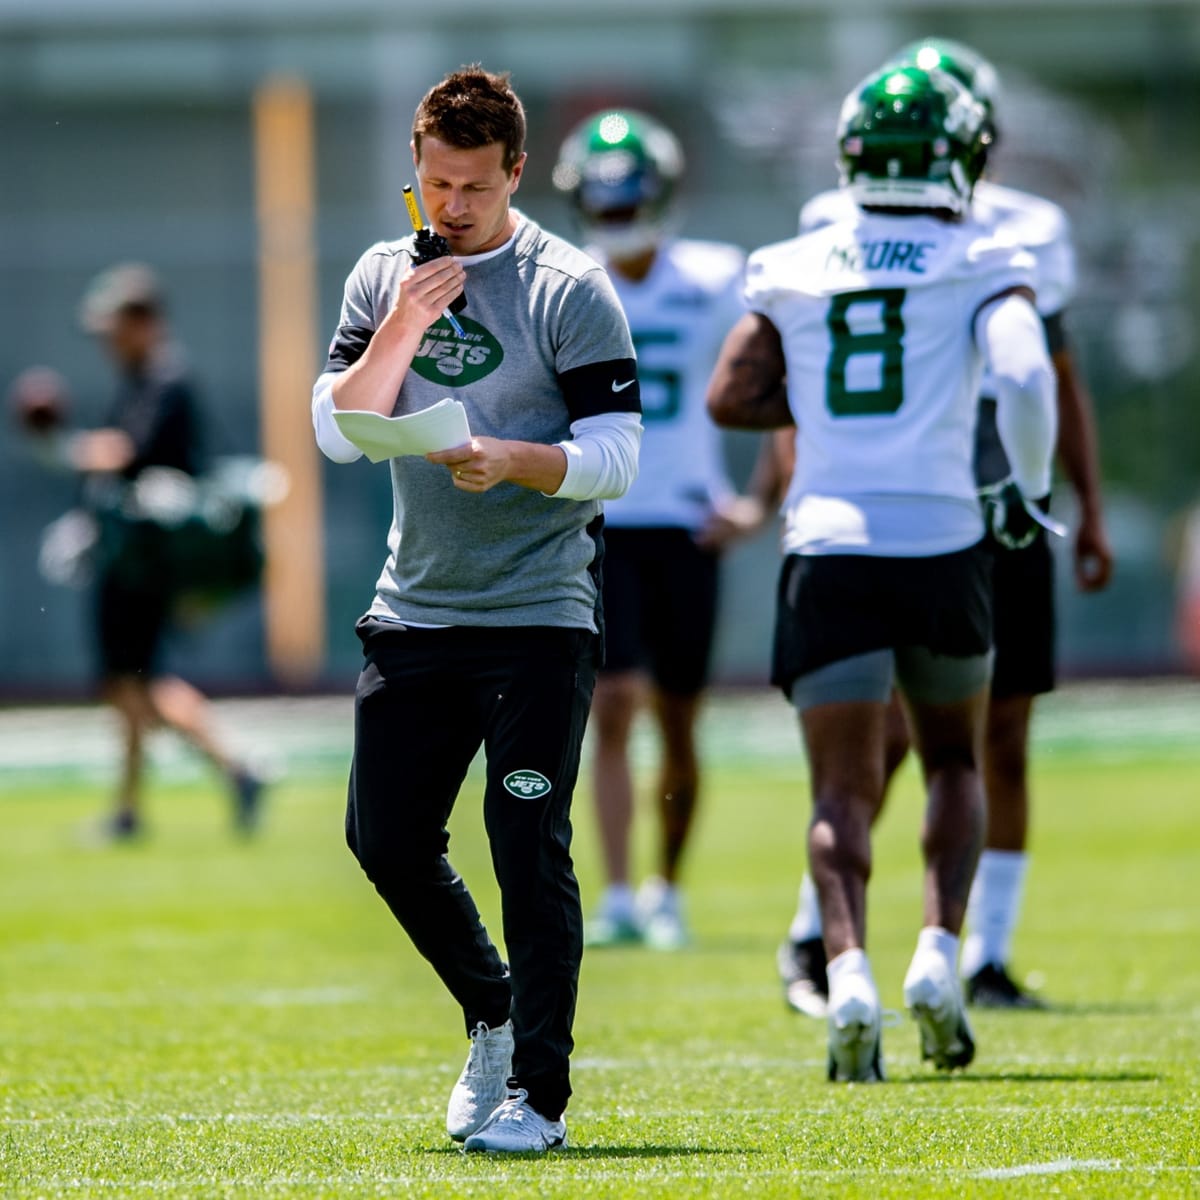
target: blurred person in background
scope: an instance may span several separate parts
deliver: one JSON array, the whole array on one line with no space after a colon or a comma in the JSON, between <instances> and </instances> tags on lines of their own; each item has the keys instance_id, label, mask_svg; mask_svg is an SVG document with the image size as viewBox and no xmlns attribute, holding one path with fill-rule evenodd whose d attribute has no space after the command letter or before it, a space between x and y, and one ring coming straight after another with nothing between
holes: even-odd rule
<instances>
[{"instance_id":1,"label":"blurred person in background","mask_svg":"<svg viewBox=\"0 0 1200 1200\"><path fill-rule=\"evenodd\" d=\"M760 529L767 510L757 498L737 495L726 470L720 433L707 414L704 395L722 340L744 309L741 298L745 252L731 244L680 238L679 184L685 167L682 147L670 129L644 113L618 108L598 111L577 124L562 144L552 179L568 197L585 249L607 268L630 325L638 360L644 428L638 478L623 497L605 502L605 554L601 579L607 630L605 662L597 678L592 717L592 780L607 885L585 932L588 946L639 943L669 951L690 940L680 889L681 868L694 822L702 777L695 730L709 675L717 616L721 554L731 543ZM661 754L654 795L658 821L657 870L634 893L630 878L630 847L635 805L630 740L636 717L647 703L659 733Z\"/></svg>"},{"instance_id":2,"label":"blurred person in background","mask_svg":"<svg viewBox=\"0 0 1200 1200\"><path fill-rule=\"evenodd\" d=\"M1034 1008L1044 1003L1014 979L1009 961L1028 868L1030 726L1035 698L1055 687L1055 616L1053 555L1046 530L1039 527L1027 546L1006 546L989 533L988 544L993 560L995 662L988 710L984 762L987 817L985 842L972 890L960 965L969 1003L988 1008ZM1056 374L1058 421L1057 459L1076 497L1077 517L1073 546L1075 581L1084 593L1107 587L1114 561L1103 518L1096 426L1091 396L1075 362L1066 325L1066 309L1075 292L1076 274L1069 219L1058 206L1043 198L984 179L974 187L972 218L1029 250L1035 260L1034 290ZM810 877L801 882L798 907L777 959L787 1001L794 1010L813 1016L824 1016L827 991L821 917ZM925 38L902 47L889 63L944 70L974 93L987 112L986 135L993 150L997 140L998 79L994 67L971 48L946 39ZM987 374L981 384L975 456L976 480L982 490L995 490L1012 474L996 426L997 401ZM818 194L801 210L801 233L845 218L855 208L851 192L844 188ZM907 732L898 703L891 713L885 773L889 779L906 754Z\"/></svg>"},{"instance_id":3,"label":"blurred person in background","mask_svg":"<svg viewBox=\"0 0 1200 1200\"><path fill-rule=\"evenodd\" d=\"M772 677L799 713L814 802L807 847L828 955L828 1078L846 1082L883 1080L880 1000L865 947L872 823L883 800L888 711L895 686L903 697L925 780L922 923L903 983L904 1000L918 1027L921 1056L943 1071L968 1066L976 1053L957 971L959 935L983 834L984 800L981 759L992 660L991 557L984 541L985 515L974 478L973 446L980 372L988 363L997 399L997 427L1012 467L1012 481L988 508L995 529L1017 542L1044 519L1038 506L1049 491L1055 420L1053 372L1034 300L1032 256L970 217L971 194L988 154L986 109L948 72L910 67L884 68L846 97L838 124L839 161L855 207L846 219L750 255L746 288L748 311L725 341L708 396L710 412L720 424L751 428L796 427L795 465L785 506L784 561L779 581Z\"/></svg>"},{"instance_id":4,"label":"blurred person in background","mask_svg":"<svg viewBox=\"0 0 1200 1200\"><path fill-rule=\"evenodd\" d=\"M508 77L473 65L451 73L424 95L413 121L412 155L424 211L450 253L423 261L414 237L373 245L347 278L339 324L312 399L318 445L333 461L354 461L362 452L337 426L339 410L366 410L386 416L418 413L455 391L468 413L471 441L425 455L390 459L395 514L372 604L357 626L365 657L355 699L355 739L346 818L346 839L365 873L460 1007L472 1046L447 1106L446 1131L468 1151L542 1153L566 1145L573 1027L583 946L583 914L571 856L571 805L602 641L603 618L597 571L603 554L601 500L621 496L636 475L641 426L638 379L628 325L607 275L592 258L542 229L510 205L525 169L525 113ZM448 819L479 747L486 755L483 815L500 895L507 964L490 938L467 886L448 861ZM466 288L460 334L445 314Z\"/></svg>"},{"instance_id":5,"label":"blurred person in background","mask_svg":"<svg viewBox=\"0 0 1200 1200\"><path fill-rule=\"evenodd\" d=\"M114 840L132 839L144 831L143 798L147 736L160 726L175 730L210 761L228 782L235 828L246 834L258 826L264 780L225 745L217 732L210 702L195 686L163 668L163 653L174 627L181 591L171 563L180 533L168 523L138 522L136 528L123 518L159 467L195 478L203 468L201 408L181 350L171 335L163 289L153 269L139 263L120 263L95 277L81 302L81 326L104 346L117 375L116 392L104 426L90 430L66 431L62 425L67 401L62 380L46 369L33 369L15 383L10 399L28 431L42 444L44 458L81 475L84 506L103 515L101 540L95 557L92 627L101 692L120 718L123 754L114 810L103 831Z\"/></svg>"}]
</instances>

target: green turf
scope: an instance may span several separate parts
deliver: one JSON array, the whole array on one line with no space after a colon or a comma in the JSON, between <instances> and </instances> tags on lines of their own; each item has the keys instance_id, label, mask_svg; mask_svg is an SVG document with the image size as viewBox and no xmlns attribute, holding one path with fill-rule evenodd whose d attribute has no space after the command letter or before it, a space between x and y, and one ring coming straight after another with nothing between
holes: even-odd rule
<instances>
[{"instance_id":1,"label":"green turf","mask_svg":"<svg viewBox=\"0 0 1200 1200\"><path fill-rule=\"evenodd\" d=\"M918 1061L915 1028L905 1019L885 1031L886 1085L843 1087L824 1082L824 1027L785 1011L772 961L800 876L807 797L797 749L757 765L727 749L712 763L689 878L696 948L670 956L632 949L588 953L581 983L569 1151L541 1160L464 1157L443 1134L445 1102L466 1050L459 1016L424 962L415 955L345 850L341 832L343 778L337 769L293 773L276 787L263 836L246 844L229 835L222 799L209 782L161 779L152 798L153 835L138 846L97 848L81 841L78 830L103 807L104 788L89 781L5 783L0 799L0 1195L7 1197L397 1197L1200 1196L1200 755L1150 753L1100 761L1083 749L1039 756L1034 854L1016 966L1042 973L1051 1012L975 1015L979 1057L968 1073L941 1078ZM916 772L907 768L878 832L869 947L886 1006L896 1007L918 920ZM493 927L497 903L480 834L474 777L455 816L454 856ZM577 803L577 858L586 896L595 897L598 873L587 792ZM650 822L641 820L639 857L646 862Z\"/></svg>"}]
</instances>

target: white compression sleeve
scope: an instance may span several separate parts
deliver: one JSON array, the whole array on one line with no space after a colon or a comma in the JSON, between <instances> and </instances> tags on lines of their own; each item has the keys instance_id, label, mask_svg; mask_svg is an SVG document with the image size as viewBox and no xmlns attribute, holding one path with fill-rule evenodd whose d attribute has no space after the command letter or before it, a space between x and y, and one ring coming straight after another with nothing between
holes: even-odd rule
<instances>
[{"instance_id":1,"label":"white compression sleeve","mask_svg":"<svg viewBox=\"0 0 1200 1200\"><path fill-rule=\"evenodd\" d=\"M324 373L317 379L312 396L312 418L318 446L326 456L334 462L345 463L352 462L362 457L363 452L343 435L333 419L334 406L332 388L336 373Z\"/></svg>"},{"instance_id":2,"label":"white compression sleeve","mask_svg":"<svg viewBox=\"0 0 1200 1200\"><path fill-rule=\"evenodd\" d=\"M636 478L642 429L640 417L637 413L609 412L571 422L572 439L556 443L567 455L566 475L553 497L576 500L597 499L614 499L624 494Z\"/></svg>"},{"instance_id":3,"label":"white compression sleeve","mask_svg":"<svg viewBox=\"0 0 1200 1200\"><path fill-rule=\"evenodd\" d=\"M560 487L553 495L557 498L571 499L616 498L625 492L636 477L642 427L637 413L604 413L571 423L572 439L557 443L567 456L567 469ZM313 422L319 447L332 461L346 463L362 457L362 451L342 434L333 419L332 385L335 375L328 372L319 377L314 387L312 403Z\"/></svg>"},{"instance_id":4,"label":"white compression sleeve","mask_svg":"<svg viewBox=\"0 0 1200 1200\"><path fill-rule=\"evenodd\" d=\"M1050 490L1052 465L1057 431L1056 382L1040 317L1032 303L1024 295L1011 293L985 304L976 318L976 335L992 370L997 400L997 428L1016 483L1024 496L1033 499L1044 497Z\"/></svg>"}]
</instances>

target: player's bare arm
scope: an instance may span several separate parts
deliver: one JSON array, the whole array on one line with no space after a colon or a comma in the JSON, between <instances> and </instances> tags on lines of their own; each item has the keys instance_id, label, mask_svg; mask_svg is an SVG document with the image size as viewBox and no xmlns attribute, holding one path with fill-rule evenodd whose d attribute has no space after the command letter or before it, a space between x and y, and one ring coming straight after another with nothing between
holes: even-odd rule
<instances>
[{"instance_id":1,"label":"player's bare arm","mask_svg":"<svg viewBox=\"0 0 1200 1200\"><path fill-rule=\"evenodd\" d=\"M136 453L134 441L124 430L113 428L103 428L70 435L66 445L66 455L69 466L81 472L113 473L125 470L134 460Z\"/></svg>"},{"instance_id":2,"label":"player's bare arm","mask_svg":"<svg viewBox=\"0 0 1200 1200\"><path fill-rule=\"evenodd\" d=\"M695 536L696 543L702 548L711 552L720 552L736 542L753 536L765 525L771 511L757 494L732 495L720 501L709 514L706 523Z\"/></svg>"},{"instance_id":3,"label":"player's bare arm","mask_svg":"<svg viewBox=\"0 0 1200 1200\"><path fill-rule=\"evenodd\" d=\"M337 377L331 386L335 408L371 411L391 415L397 394L426 330L461 291L466 274L456 259L443 257L410 269L399 283L395 301L359 359Z\"/></svg>"},{"instance_id":4,"label":"player's bare arm","mask_svg":"<svg viewBox=\"0 0 1200 1200\"><path fill-rule=\"evenodd\" d=\"M726 336L707 393L708 413L719 426L747 429L772 429L791 424L793 419L788 404L785 386L786 366L781 339L775 326L761 314L747 312Z\"/></svg>"},{"instance_id":5,"label":"player's bare arm","mask_svg":"<svg viewBox=\"0 0 1200 1200\"><path fill-rule=\"evenodd\" d=\"M730 498L727 504L715 510L696 540L704 549L721 550L734 541L754 535L762 529L777 511L785 496L794 466L794 426L788 425L770 432L763 438L746 487L746 494Z\"/></svg>"},{"instance_id":6,"label":"player's bare arm","mask_svg":"<svg viewBox=\"0 0 1200 1200\"><path fill-rule=\"evenodd\" d=\"M1065 348L1055 351L1052 357L1057 383L1059 434L1057 448L1058 459L1077 497L1079 512L1074 548L1075 577L1079 589L1086 592L1098 591L1108 585L1113 569L1113 553L1105 529L1102 510L1096 429L1090 396L1076 369L1071 350Z\"/></svg>"},{"instance_id":7,"label":"player's bare arm","mask_svg":"<svg viewBox=\"0 0 1200 1200\"><path fill-rule=\"evenodd\" d=\"M486 492L499 483L506 482L551 495L559 489L566 474L567 460L565 452L559 446L486 437L475 437L466 445L426 455L428 461L446 465L458 490L479 493Z\"/></svg>"}]
</instances>

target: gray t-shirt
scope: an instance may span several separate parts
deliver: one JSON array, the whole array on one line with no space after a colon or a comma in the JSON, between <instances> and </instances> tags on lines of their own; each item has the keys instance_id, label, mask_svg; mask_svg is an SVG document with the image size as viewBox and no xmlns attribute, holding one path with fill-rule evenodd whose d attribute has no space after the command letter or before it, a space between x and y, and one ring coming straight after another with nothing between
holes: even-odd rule
<instances>
[{"instance_id":1,"label":"gray t-shirt","mask_svg":"<svg viewBox=\"0 0 1200 1200\"><path fill-rule=\"evenodd\" d=\"M512 240L498 251L465 259L467 307L457 316L466 336L460 339L444 318L430 326L396 398L393 416L418 411L449 395L463 402L473 435L551 444L569 438L571 422L603 412L640 412L637 386L613 389L613 379L632 379L633 348L625 317L606 273L592 258L524 218ZM600 502L558 499L506 482L478 495L457 490L445 468L412 456L391 460L394 507L385 563L369 614L420 624L496 626L544 625L596 629L602 508ZM325 372L343 371L359 357L394 302L398 282L410 263L412 238L375 245L365 252L347 280L341 316Z\"/></svg>"}]
</instances>

